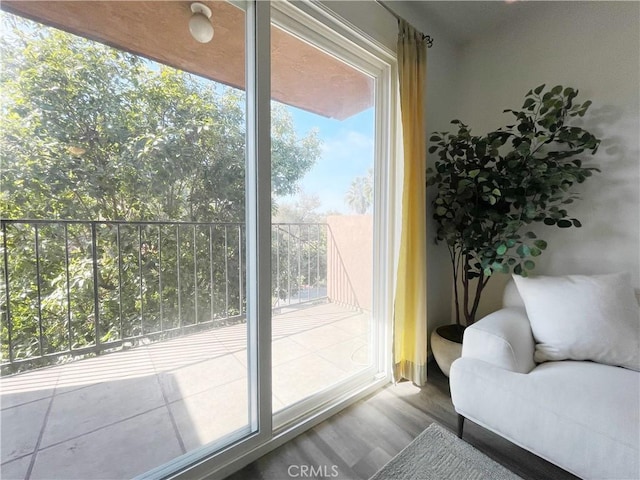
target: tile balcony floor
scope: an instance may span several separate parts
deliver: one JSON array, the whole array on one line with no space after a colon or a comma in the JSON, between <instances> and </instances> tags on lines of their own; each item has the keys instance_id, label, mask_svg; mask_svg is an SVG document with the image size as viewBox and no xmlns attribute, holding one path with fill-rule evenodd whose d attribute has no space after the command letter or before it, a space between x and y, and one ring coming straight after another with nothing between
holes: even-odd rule
<instances>
[{"instance_id":1,"label":"tile balcony floor","mask_svg":"<svg viewBox=\"0 0 640 480\"><path fill-rule=\"evenodd\" d=\"M5 479L118 479L131 478L245 426L248 421L246 339L246 324L238 324L66 364L0 378L0 478ZM327 303L274 314L272 323L273 407L276 411L346 378L368 364L368 315L335 304Z\"/></svg>"}]
</instances>

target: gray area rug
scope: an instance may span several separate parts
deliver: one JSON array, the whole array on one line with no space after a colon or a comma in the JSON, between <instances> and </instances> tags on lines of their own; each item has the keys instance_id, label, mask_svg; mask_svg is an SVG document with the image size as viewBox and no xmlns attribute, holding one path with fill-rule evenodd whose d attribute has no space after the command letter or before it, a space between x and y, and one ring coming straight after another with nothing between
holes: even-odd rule
<instances>
[{"instance_id":1,"label":"gray area rug","mask_svg":"<svg viewBox=\"0 0 640 480\"><path fill-rule=\"evenodd\" d=\"M429 427L373 476L370 480L502 480L515 480L522 479L474 448L440 425L432 423Z\"/></svg>"}]
</instances>

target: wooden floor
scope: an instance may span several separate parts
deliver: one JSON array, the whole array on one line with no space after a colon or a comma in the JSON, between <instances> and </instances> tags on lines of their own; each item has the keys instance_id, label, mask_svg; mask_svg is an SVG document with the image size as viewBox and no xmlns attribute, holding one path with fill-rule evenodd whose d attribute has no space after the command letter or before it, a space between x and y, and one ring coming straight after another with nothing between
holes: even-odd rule
<instances>
[{"instance_id":1,"label":"wooden floor","mask_svg":"<svg viewBox=\"0 0 640 480\"><path fill-rule=\"evenodd\" d=\"M407 382L389 386L362 400L235 473L226 480L280 480L292 478L304 478L367 479L408 444L432 422L436 422L455 431L457 420L450 398L448 380L432 361L428 369L428 385L421 389ZM529 480L551 479L568 480L576 477L467 420L465 424L464 440L523 478Z\"/></svg>"}]
</instances>

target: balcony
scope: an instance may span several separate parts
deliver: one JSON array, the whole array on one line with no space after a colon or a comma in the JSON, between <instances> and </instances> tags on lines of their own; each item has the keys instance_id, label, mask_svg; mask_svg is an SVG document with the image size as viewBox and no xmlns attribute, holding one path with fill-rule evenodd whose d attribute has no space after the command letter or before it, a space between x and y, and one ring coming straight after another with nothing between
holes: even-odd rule
<instances>
[{"instance_id":1,"label":"balcony","mask_svg":"<svg viewBox=\"0 0 640 480\"><path fill-rule=\"evenodd\" d=\"M247 327L243 259L243 225L170 222L3 221L2 367L4 375L0 380L2 435L1 464L2 478L130 478L240 429L248 423ZM276 412L349 377L369 364L369 313L358 306L358 293L347 274L330 226L323 224L273 224L273 316L272 321L273 405Z\"/></svg>"}]
</instances>

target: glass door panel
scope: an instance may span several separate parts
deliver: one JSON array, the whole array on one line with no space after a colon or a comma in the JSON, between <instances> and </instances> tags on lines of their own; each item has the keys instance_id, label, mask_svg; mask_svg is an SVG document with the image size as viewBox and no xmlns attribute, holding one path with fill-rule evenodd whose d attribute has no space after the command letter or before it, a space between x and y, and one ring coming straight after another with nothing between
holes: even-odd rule
<instances>
[{"instance_id":1,"label":"glass door panel","mask_svg":"<svg viewBox=\"0 0 640 480\"><path fill-rule=\"evenodd\" d=\"M328 399L333 388L373 369L376 356L372 315L374 222L375 100L376 79L327 49L331 44L319 45L279 24L272 26L271 60L272 82L272 187L273 205L272 228L272 345L273 407L275 412L291 409L308 410ZM284 155L284 147L290 145L296 149L295 156Z\"/></svg>"},{"instance_id":2,"label":"glass door panel","mask_svg":"<svg viewBox=\"0 0 640 480\"><path fill-rule=\"evenodd\" d=\"M6 2L2 4L3 35L1 88L3 93L1 216L2 350L2 472L12 478L131 478L198 449L215 450L250 433L249 367L247 362L245 183L245 11L228 2L208 2L215 34L209 43L198 43L188 31L192 13L189 2Z\"/></svg>"}]
</instances>

